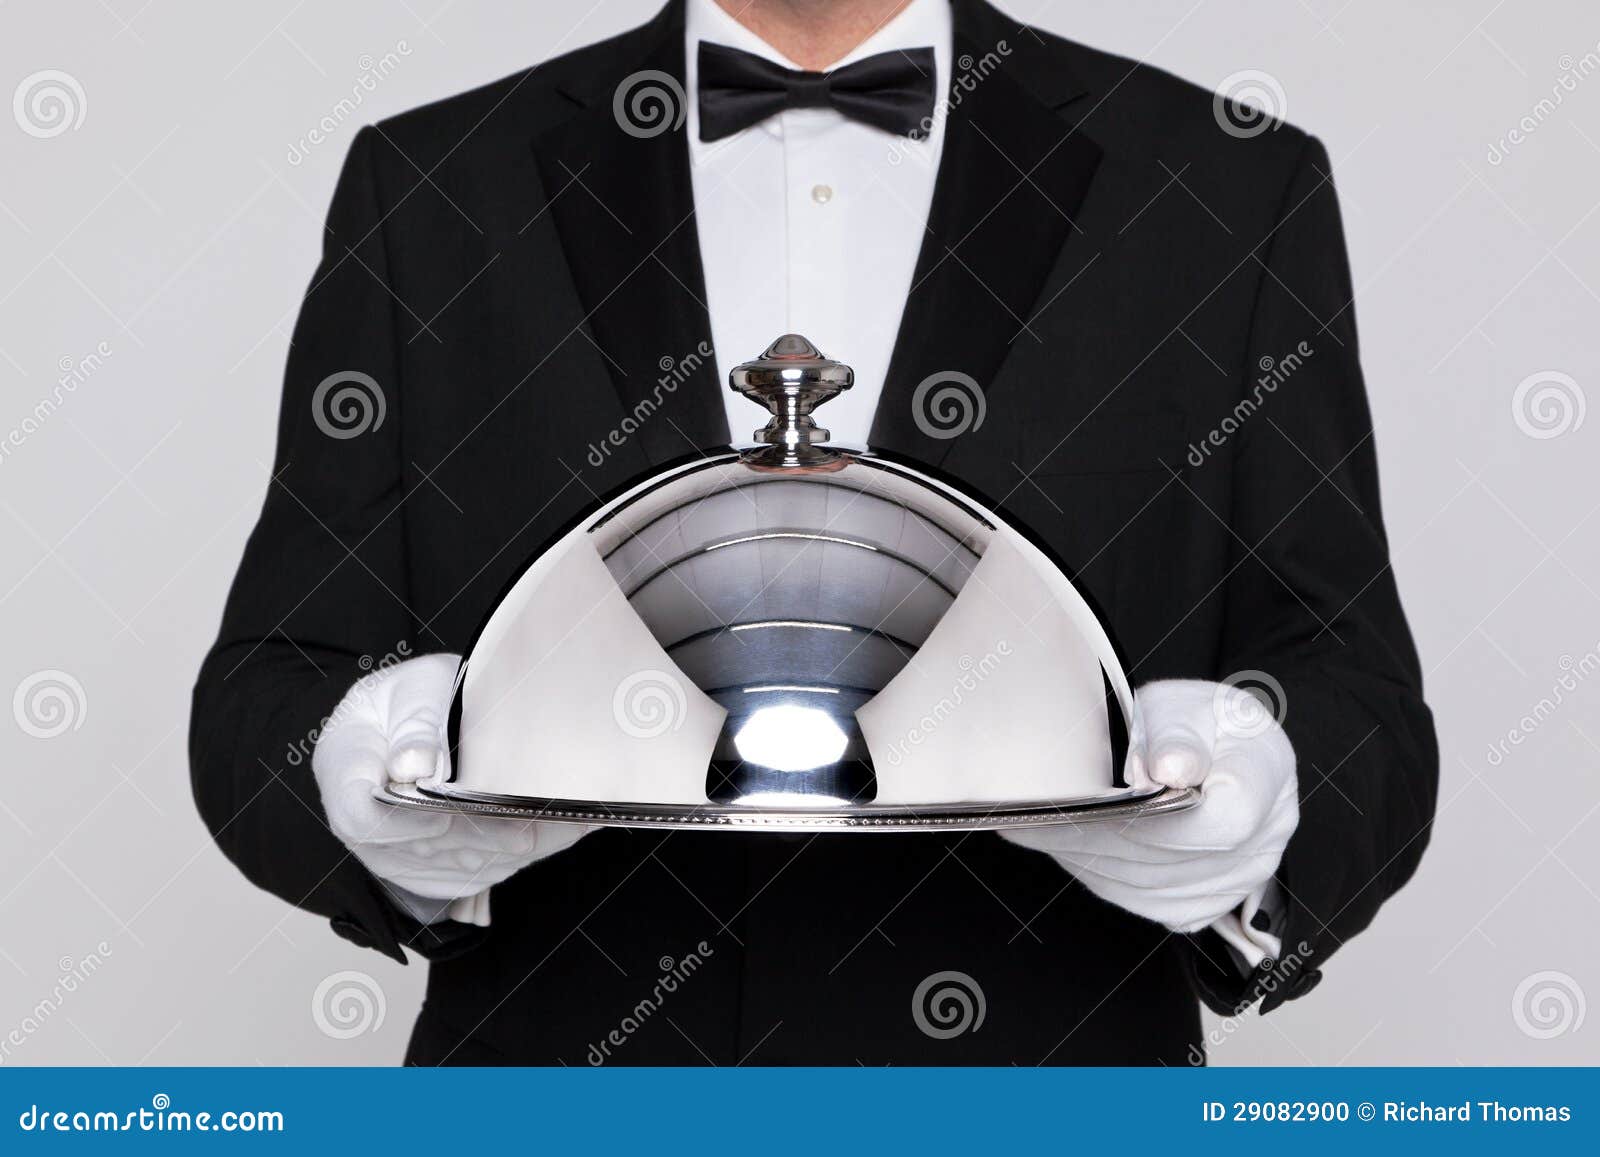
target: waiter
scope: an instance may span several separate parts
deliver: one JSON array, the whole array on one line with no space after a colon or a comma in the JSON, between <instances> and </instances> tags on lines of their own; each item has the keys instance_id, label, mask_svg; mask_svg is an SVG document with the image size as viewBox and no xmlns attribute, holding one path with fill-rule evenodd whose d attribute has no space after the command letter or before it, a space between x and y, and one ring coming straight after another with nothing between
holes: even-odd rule
<instances>
[{"instance_id":1,"label":"waiter","mask_svg":"<svg viewBox=\"0 0 1600 1157\"><path fill-rule=\"evenodd\" d=\"M432 960L427 999L410 1043L410 1063L1192 1063L1203 1056L1198 1008L1272 1007L1312 990L1332 955L1415 870L1437 793L1437 746L1387 554L1339 213L1322 144L1153 69L1031 30L978 0L675 0L645 27L360 132L344 168L289 357L273 479L194 696L190 757L197 803L223 849L255 883L329 920L339 935L402 960L406 946ZM1135 755L1160 782L1201 787L1201 806L1173 817L1017 834L780 837L585 828L394 811L370 800L373 785L432 772L458 654L523 559L629 479L698 448L744 439L760 415L722 386L727 369L793 329L855 366L857 386L828 409L833 432L947 471L1044 539L1109 615L1140 689Z\"/></svg>"}]
</instances>

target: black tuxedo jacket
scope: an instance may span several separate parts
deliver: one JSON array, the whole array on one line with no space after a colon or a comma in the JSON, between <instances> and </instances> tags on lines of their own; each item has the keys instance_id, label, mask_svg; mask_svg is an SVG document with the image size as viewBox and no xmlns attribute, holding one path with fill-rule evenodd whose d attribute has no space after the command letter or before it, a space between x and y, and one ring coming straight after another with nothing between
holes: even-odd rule
<instances>
[{"instance_id":1,"label":"black tuxedo jacket","mask_svg":"<svg viewBox=\"0 0 1600 1157\"><path fill-rule=\"evenodd\" d=\"M605 830L495 889L492 928L418 927L325 827L307 755L321 721L375 659L463 648L510 575L561 528L634 475L729 436L711 360L675 391L657 390L661 358L683 359L710 338L683 129L641 139L620 129L612 108L618 82L645 69L683 77L682 12L675 2L645 27L360 132L331 203L325 250L292 339L272 482L194 696L190 757L197 803L223 849L251 880L392 957L407 945L434 960L409 1059L417 1063L1182 1063L1199 1058L1199 997L1226 1011L1266 993L1266 1008L1310 989L1327 958L1414 872L1433 816L1438 756L1416 659L1389 567L1339 213L1323 146L1287 125L1244 137L1221 129L1211 95L1158 71L1035 31L974 0L957 0L953 108L927 232L871 440L953 475L1027 526L1073 568L1114 624L1136 681L1266 670L1284 686L1304 814L1279 874L1287 906L1284 962L1245 978L1212 934L1182 937L1095 900L1047 857L986 834L791 837ZM952 440L927 437L913 419L911 392L931 372L969 373L988 398L984 424ZM985 994L979 1030L940 1040L921 1032L911 1006L919 983L946 969L967 973ZM318 384L352 369L371 376L383 393L384 419L356 437L328 437L317 420ZM589 453L649 396L662 403L619 448ZM699 968L662 997L662 969L694 952Z\"/></svg>"}]
</instances>

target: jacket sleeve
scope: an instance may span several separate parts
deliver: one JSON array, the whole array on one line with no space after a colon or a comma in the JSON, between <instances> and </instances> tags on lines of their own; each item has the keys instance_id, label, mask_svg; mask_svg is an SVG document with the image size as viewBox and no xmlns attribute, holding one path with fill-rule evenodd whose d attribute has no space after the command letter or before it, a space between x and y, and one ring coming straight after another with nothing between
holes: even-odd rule
<instances>
[{"instance_id":1,"label":"jacket sleeve","mask_svg":"<svg viewBox=\"0 0 1600 1157\"><path fill-rule=\"evenodd\" d=\"M404 943L428 955L448 954L473 932L455 923L426 928L403 913L328 828L309 763L320 727L352 684L386 659L445 649L418 629L407 600L400 435L400 388L395 322L368 129L354 141L337 186L326 227L323 254L293 333L268 494L228 597L218 638L204 662L194 691L189 743L192 786L200 813L222 850L253 883L302 908L330 918L336 933L402 960Z\"/></svg>"},{"instance_id":2,"label":"jacket sleeve","mask_svg":"<svg viewBox=\"0 0 1600 1157\"><path fill-rule=\"evenodd\" d=\"M1297 755L1301 818L1277 875L1285 908L1280 918L1283 954L1242 982L1218 940L1209 934L1194 943L1201 993L1215 1010L1226 1014L1262 996L1264 1012L1311 989L1329 955L1372 921L1382 903L1410 878L1428 841L1436 801L1438 756L1432 718L1423 698L1421 669L1396 590L1381 513L1372 424L1359 364L1351 280L1329 157L1320 142L1308 137L1274 231L1255 253L1262 263L1244 399L1252 405L1237 427L1231 514L1235 566L1225 588L1224 642L1216 678L1265 683ZM1270 392L1258 382L1259 367L1272 365L1281 381Z\"/></svg>"}]
</instances>

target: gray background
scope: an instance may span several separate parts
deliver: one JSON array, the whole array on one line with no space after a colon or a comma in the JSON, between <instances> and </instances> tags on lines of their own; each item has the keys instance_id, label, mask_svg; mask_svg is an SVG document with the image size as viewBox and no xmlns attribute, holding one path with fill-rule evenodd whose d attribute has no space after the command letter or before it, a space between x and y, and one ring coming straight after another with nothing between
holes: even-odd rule
<instances>
[{"instance_id":1,"label":"gray background","mask_svg":"<svg viewBox=\"0 0 1600 1157\"><path fill-rule=\"evenodd\" d=\"M43 69L65 70L81 85L86 113L79 127L40 139L0 113L0 440L21 426L63 373L104 346L99 365L0 461L0 1038L19 1030L2 1063L387 1063L399 1059L425 976L331 937L324 923L253 890L211 845L189 802L184 749L189 689L264 489L288 330L317 256L322 218L339 163L359 124L463 89L645 20L653 0L547 5L458 0L219 4L188 0L10 0L0 12L0 96ZM1536 110L1568 69L1600 64L1600 13L1590 1L1231 0L1007 0L1013 14L1088 43L1151 61L1211 88L1242 69L1268 72L1281 86L1289 119L1321 135L1334 157L1346 215L1395 566L1421 651L1443 744L1438 830L1419 877L1333 964L1312 999L1216 1028L1215 1064L1600 1062L1600 1023L1580 1022L1584 991L1600 996L1600 625L1599 414L1578 423L1581 404L1600 403L1600 70L1577 81L1555 109ZM30 676L55 669L78 681L63 734L37 738L3 709ZM342 970L360 970L383 995L384 1018L357 1016L353 1037L324 1031L312 1009L319 984ZM290 149L389 52L399 61L329 139L292 164ZM1546 370L1570 376L1552 438L1513 408L1519 383ZM60 968L99 955L93 976L58 992ZM1490 150L1526 116L1536 128L1493 164ZM1528 735L1501 760L1489 752L1526 715Z\"/></svg>"}]
</instances>

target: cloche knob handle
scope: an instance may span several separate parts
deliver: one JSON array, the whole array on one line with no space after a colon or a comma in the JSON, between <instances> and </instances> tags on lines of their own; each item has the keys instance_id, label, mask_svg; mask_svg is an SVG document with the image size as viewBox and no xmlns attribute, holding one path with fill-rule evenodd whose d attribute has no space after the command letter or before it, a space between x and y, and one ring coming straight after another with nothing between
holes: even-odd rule
<instances>
[{"instance_id":1,"label":"cloche knob handle","mask_svg":"<svg viewBox=\"0 0 1600 1157\"><path fill-rule=\"evenodd\" d=\"M824 356L811 341L798 334L786 334L773 341L758 359L739 364L729 372L730 388L767 408L772 416L766 426L752 434L763 447L746 453L746 461L762 466L784 468L824 464L838 458L838 452L821 445L831 437L829 430L817 426L811 415L814 409L853 385L852 367Z\"/></svg>"}]
</instances>

